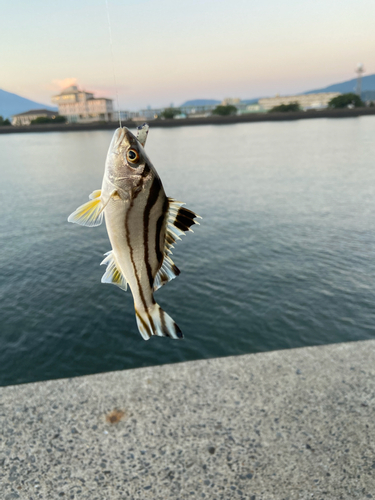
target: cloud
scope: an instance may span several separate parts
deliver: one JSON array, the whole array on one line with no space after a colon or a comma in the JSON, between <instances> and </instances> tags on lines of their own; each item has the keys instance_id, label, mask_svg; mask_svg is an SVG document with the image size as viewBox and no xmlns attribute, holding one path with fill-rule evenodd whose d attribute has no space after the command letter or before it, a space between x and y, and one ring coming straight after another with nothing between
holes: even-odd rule
<instances>
[{"instance_id":1,"label":"cloud","mask_svg":"<svg viewBox=\"0 0 375 500\"><path fill-rule=\"evenodd\" d=\"M51 90L54 90L61 91L68 87L75 85L77 85L77 78L73 77L69 77L71 78L66 78L61 80L57 79L52 80L51 84L50 85Z\"/></svg>"}]
</instances>

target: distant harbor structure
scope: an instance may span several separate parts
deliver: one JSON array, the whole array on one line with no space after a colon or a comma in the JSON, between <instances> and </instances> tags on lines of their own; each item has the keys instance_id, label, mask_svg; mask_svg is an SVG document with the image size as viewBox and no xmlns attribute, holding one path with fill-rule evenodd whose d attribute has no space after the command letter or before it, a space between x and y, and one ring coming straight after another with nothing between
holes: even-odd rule
<instances>
[{"instance_id":1,"label":"distant harbor structure","mask_svg":"<svg viewBox=\"0 0 375 500\"><path fill-rule=\"evenodd\" d=\"M95 98L93 93L83 90L79 90L77 86L70 86L57 95L52 98L52 102L58 105L59 114L66 117L67 121L70 123L85 123L99 121L112 121L113 117L113 103L112 99L102 98Z\"/></svg>"},{"instance_id":2,"label":"distant harbor structure","mask_svg":"<svg viewBox=\"0 0 375 500\"><path fill-rule=\"evenodd\" d=\"M13 126L26 126L30 125L32 121L42 117L50 118L54 119L57 115L57 111L52 111L45 109L33 109L35 110L30 110L26 112L20 113L12 116L12 120L11 122Z\"/></svg>"},{"instance_id":3,"label":"distant harbor structure","mask_svg":"<svg viewBox=\"0 0 375 500\"><path fill-rule=\"evenodd\" d=\"M357 78L357 82L356 93L361 99L362 87L362 78L363 74L365 71L364 67L362 63L358 63L356 70Z\"/></svg>"},{"instance_id":4,"label":"distant harbor structure","mask_svg":"<svg viewBox=\"0 0 375 500\"><path fill-rule=\"evenodd\" d=\"M268 111L277 106L290 104L294 103L298 103L301 109L305 110L312 109L322 109L327 108L330 100L342 94L339 92L327 92L323 93L319 93L305 94L290 96L277 96L270 98L265 98L259 99L258 103L260 107L267 111Z\"/></svg>"}]
</instances>

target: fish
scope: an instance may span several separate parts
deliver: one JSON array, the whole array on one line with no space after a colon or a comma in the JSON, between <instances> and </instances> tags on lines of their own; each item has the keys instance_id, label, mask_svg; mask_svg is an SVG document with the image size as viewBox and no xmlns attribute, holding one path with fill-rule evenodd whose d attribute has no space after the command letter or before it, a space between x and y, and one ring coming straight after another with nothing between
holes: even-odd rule
<instances>
[{"instance_id":1,"label":"fish","mask_svg":"<svg viewBox=\"0 0 375 500\"><path fill-rule=\"evenodd\" d=\"M139 332L145 341L153 336L168 337L175 339L183 339L183 333L175 322L155 301L154 292L179 275L180 271L170 256L175 243L187 232L194 232L191 228L201 217L185 207L186 204L166 196L160 177L144 149L149 129L147 124L138 127L136 136L125 127L116 128L106 158L105 169L101 189L93 191L89 196L90 201L77 208L68 218L69 222L89 227L99 226L104 219L112 249L106 253L101 265L106 265L106 270L100 282L113 284L125 291L129 285L133 296L136 320Z\"/></svg>"}]
</instances>

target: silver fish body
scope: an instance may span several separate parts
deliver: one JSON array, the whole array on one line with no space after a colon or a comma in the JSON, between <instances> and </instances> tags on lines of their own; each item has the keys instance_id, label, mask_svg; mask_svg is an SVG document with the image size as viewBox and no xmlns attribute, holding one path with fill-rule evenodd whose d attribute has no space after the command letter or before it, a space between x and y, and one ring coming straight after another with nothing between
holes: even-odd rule
<instances>
[{"instance_id":1,"label":"silver fish body","mask_svg":"<svg viewBox=\"0 0 375 500\"><path fill-rule=\"evenodd\" d=\"M167 197L160 179L143 147L147 137L148 126L142 126L139 132L138 139L125 127L116 130L109 148L101 190L90 194L91 201L80 207L69 217L69 221L90 226L100 225L104 214L107 229L112 248L102 263L107 265L107 270L102 279L103 283L113 283L125 290L129 284L132 292L138 328L143 338L147 340L153 335L182 338L181 330L173 320L155 301L153 293L164 284L177 276L180 272L169 256L173 243L195 223L196 214L183 207L181 203Z\"/></svg>"}]
</instances>

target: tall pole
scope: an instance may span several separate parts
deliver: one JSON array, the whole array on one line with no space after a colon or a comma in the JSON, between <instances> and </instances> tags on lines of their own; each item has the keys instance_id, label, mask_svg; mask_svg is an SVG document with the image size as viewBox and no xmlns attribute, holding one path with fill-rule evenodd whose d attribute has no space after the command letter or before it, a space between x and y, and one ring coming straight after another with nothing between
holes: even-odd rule
<instances>
[{"instance_id":1,"label":"tall pole","mask_svg":"<svg viewBox=\"0 0 375 500\"><path fill-rule=\"evenodd\" d=\"M357 75L357 82L356 93L360 98L361 96L362 78L362 76L364 72L365 71L362 63L358 63L356 71Z\"/></svg>"}]
</instances>

